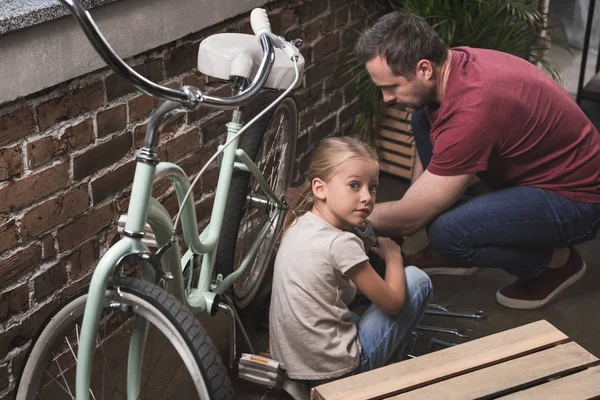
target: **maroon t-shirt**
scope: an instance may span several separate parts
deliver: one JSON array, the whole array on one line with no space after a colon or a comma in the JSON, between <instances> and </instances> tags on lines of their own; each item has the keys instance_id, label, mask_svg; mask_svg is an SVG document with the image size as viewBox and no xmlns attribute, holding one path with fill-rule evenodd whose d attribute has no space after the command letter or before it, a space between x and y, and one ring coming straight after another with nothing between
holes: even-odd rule
<instances>
[{"instance_id":1,"label":"maroon t-shirt","mask_svg":"<svg viewBox=\"0 0 600 400\"><path fill-rule=\"evenodd\" d=\"M502 52L464 47L452 48L452 61L444 99L436 110L428 109L432 125L430 135L433 146L433 155L427 170L436 175L451 176L469 173L476 173L500 187L520 185L538 187L580 202L600 203L600 135L576 103L565 90L545 73L527 61Z\"/></svg>"}]
</instances>

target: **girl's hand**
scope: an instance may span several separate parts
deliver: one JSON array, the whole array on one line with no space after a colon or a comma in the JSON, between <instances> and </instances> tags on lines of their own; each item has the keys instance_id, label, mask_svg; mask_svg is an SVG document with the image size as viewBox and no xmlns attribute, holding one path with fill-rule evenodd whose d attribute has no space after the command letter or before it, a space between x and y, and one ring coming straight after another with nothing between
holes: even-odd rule
<instances>
[{"instance_id":1,"label":"girl's hand","mask_svg":"<svg viewBox=\"0 0 600 400\"><path fill-rule=\"evenodd\" d=\"M399 259L400 263L402 262L401 249L397 243L391 239L386 237L379 237L377 241L378 243L378 247L373 247L372 250L373 252L386 261L386 265L391 259Z\"/></svg>"}]
</instances>

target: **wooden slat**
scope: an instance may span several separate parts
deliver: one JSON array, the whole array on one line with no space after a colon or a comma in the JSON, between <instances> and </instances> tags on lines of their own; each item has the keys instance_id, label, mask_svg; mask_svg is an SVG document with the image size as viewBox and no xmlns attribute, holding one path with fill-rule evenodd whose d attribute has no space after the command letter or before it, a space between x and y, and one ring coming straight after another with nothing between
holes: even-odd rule
<instances>
[{"instance_id":1,"label":"wooden slat","mask_svg":"<svg viewBox=\"0 0 600 400\"><path fill-rule=\"evenodd\" d=\"M379 135L382 137L411 145L414 143L414 137L410 135L396 132L385 129L383 129L383 128L379 130Z\"/></svg>"},{"instance_id":2,"label":"wooden slat","mask_svg":"<svg viewBox=\"0 0 600 400\"><path fill-rule=\"evenodd\" d=\"M410 179L412 175L412 170L403 168L398 166L381 162L380 165L380 170L388 173L408 179Z\"/></svg>"},{"instance_id":3,"label":"wooden slat","mask_svg":"<svg viewBox=\"0 0 600 400\"><path fill-rule=\"evenodd\" d=\"M388 161L392 163L405 166L409 168L412 168L413 164L413 162L412 158L409 158L405 157L386 151L381 151L379 152L380 158L380 160L385 161L383 160Z\"/></svg>"},{"instance_id":4,"label":"wooden slat","mask_svg":"<svg viewBox=\"0 0 600 400\"><path fill-rule=\"evenodd\" d=\"M571 375L537 386L499 398L505 400L553 400L576 399L590 399L600 397L600 367L594 367L575 374Z\"/></svg>"},{"instance_id":5,"label":"wooden slat","mask_svg":"<svg viewBox=\"0 0 600 400\"><path fill-rule=\"evenodd\" d=\"M385 140L379 140L378 144L380 148L385 149L404 154L410 157L410 158L414 157L415 149L414 147L396 143L391 141Z\"/></svg>"},{"instance_id":6,"label":"wooden slat","mask_svg":"<svg viewBox=\"0 0 600 400\"><path fill-rule=\"evenodd\" d=\"M381 111L382 115L388 115L401 120L406 120L410 121L410 118L411 114L401 108L392 106L393 107L382 107Z\"/></svg>"},{"instance_id":7,"label":"wooden slat","mask_svg":"<svg viewBox=\"0 0 600 400\"><path fill-rule=\"evenodd\" d=\"M566 335L544 320L533 323L485 337L440 351L425 355L354 376L342 379L314 388L311 393L311 398L317 400L360 400L378 398L396 394L430 383L469 372L477 368L491 365L559 343L568 339Z\"/></svg>"},{"instance_id":8,"label":"wooden slat","mask_svg":"<svg viewBox=\"0 0 600 400\"><path fill-rule=\"evenodd\" d=\"M387 118L381 120L380 125L385 127L390 128L393 130L397 130L405 133L409 133L411 132L411 128L409 123L402 122L395 120Z\"/></svg>"},{"instance_id":9,"label":"wooden slat","mask_svg":"<svg viewBox=\"0 0 600 400\"><path fill-rule=\"evenodd\" d=\"M424 400L435 400L439 399L452 400L473 399L513 392L523 387L531 386L551 378L563 375L586 367L598 361L596 357L574 342L565 344L535 353L440 382L389 398L396 400L407 400L411 399Z\"/></svg>"}]
</instances>

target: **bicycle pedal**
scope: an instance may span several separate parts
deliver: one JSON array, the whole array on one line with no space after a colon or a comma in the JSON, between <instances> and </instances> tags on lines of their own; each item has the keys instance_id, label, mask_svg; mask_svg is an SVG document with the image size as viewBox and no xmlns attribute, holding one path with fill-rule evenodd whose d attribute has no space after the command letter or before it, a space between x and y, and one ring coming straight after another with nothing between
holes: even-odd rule
<instances>
[{"instance_id":1,"label":"bicycle pedal","mask_svg":"<svg viewBox=\"0 0 600 400\"><path fill-rule=\"evenodd\" d=\"M279 379L283 375L284 371L279 362L268 358L252 354L242 353L238 363L239 378L270 387L276 387Z\"/></svg>"}]
</instances>

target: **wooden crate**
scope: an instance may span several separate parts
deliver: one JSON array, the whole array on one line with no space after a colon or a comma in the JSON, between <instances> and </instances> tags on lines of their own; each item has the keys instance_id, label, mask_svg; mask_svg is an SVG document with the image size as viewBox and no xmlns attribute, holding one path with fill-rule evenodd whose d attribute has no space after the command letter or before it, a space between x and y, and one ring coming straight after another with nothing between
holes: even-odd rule
<instances>
[{"instance_id":1,"label":"wooden crate","mask_svg":"<svg viewBox=\"0 0 600 400\"><path fill-rule=\"evenodd\" d=\"M381 116L377 130L377 135L378 151L380 159L380 170L384 171L393 175L407 179L411 178L415 154L414 138L411 132L410 120L411 114L396 106L387 106L382 103L381 112Z\"/></svg>"},{"instance_id":2,"label":"wooden crate","mask_svg":"<svg viewBox=\"0 0 600 400\"><path fill-rule=\"evenodd\" d=\"M540 400L576 398L600 398L600 370L599 359L574 342L569 342L567 336L545 320L536 322L464 343L459 345L322 385L312 389L311 400L364 400L368 399L465 400L479 398L489 398L532 399Z\"/></svg>"}]
</instances>

